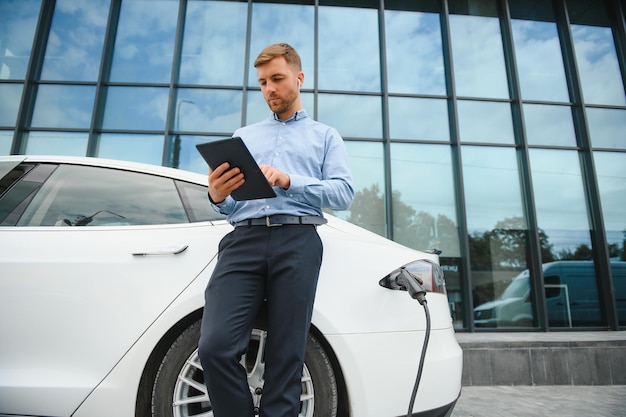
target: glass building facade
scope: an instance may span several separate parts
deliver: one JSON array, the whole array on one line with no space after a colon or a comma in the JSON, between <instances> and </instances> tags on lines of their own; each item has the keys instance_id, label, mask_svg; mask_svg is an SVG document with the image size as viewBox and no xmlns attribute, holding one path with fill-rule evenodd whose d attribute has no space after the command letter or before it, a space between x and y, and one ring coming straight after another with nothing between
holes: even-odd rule
<instances>
[{"instance_id":1,"label":"glass building facade","mask_svg":"<svg viewBox=\"0 0 626 417\"><path fill-rule=\"evenodd\" d=\"M194 144L228 136L237 128L269 116L251 62L266 44L287 41L300 52L304 67L303 102L311 117L337 128L345 140L353 170L356 198L351 210L334 214L412 248L440 250L455 328L468 331L496 328L500 330L626 329L626 276L624 270L626 231L626 0L307 0L291 1L143 0L0 0L0 154L54 154L131 160L205 173L207 169Z\"/></svg>"}]
</instances>

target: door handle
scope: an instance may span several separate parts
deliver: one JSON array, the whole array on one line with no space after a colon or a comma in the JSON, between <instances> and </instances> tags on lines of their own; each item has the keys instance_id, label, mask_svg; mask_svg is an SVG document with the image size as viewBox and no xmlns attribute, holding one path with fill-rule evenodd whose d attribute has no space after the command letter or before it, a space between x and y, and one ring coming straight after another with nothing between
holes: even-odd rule
<instances>
[{"instance_id":1,"label":"door handle","mask_svg":"<svg viewBox=\"0 0 626 417\"><path fill-rule=\"evenodd\" d=\"M156 248L143 251L133 252L132 255L135 256L152 256L173 255L177 255L185 251L188 247L188 245L182 245L180 246L172 246Z\"/></svg>"}]
</instances>

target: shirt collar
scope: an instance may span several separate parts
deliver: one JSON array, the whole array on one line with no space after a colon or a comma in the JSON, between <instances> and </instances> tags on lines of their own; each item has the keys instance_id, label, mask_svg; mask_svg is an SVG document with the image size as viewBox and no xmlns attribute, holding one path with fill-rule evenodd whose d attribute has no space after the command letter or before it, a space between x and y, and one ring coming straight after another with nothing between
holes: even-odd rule
<instances>
[{"instance_id":1,"label":"shirt collar","mask_svg":"<svg viewBox=\"0 0 626 417\"><path fill-rule=\"evenodd\" d=\"M287 120L282 120L278 118L278 116L274 113L272 114L274 119L275 120L280 122L287 123L294 122L308 117L306 110L302 109L297 111Z\"/></svg>"}]
</instances>

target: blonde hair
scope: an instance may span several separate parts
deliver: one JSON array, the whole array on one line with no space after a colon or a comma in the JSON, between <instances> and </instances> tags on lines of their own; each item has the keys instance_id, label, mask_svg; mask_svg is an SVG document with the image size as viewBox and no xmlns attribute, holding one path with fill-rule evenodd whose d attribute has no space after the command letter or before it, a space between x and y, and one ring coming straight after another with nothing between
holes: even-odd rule
<instances>
[{"instance_id":1,"label":"blonde hair","mask_svg":"<svg viewBox=\"0 0 626 417\"><path fill-rule=\"evenodd\" d=\"M265 64L277 57L282 56L288 64L294 66L298 71L302 71L302 66L300 57L297 51L293 47L286 43L277 43L265 47L259 54L254 62L254 67Z\"/></svg>"}]
</instances>

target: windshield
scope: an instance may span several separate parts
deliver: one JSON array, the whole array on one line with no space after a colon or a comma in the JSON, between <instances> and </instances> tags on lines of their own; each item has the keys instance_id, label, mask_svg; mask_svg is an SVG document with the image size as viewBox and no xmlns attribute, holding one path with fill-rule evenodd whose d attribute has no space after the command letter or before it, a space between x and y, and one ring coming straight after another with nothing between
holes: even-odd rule
<instances>
[{"instance_id":1,"label":"windshield","mask_svg":"<svg viewBox=\"0 0 626 417\"><path fill-rule=\"evenodd\" d=\"M520 298L525 296L529 288L529 278L527 274L517 276L505 290L502 294L500 298L502 299L515 298Z\"/></svg>"}]
</instances>

